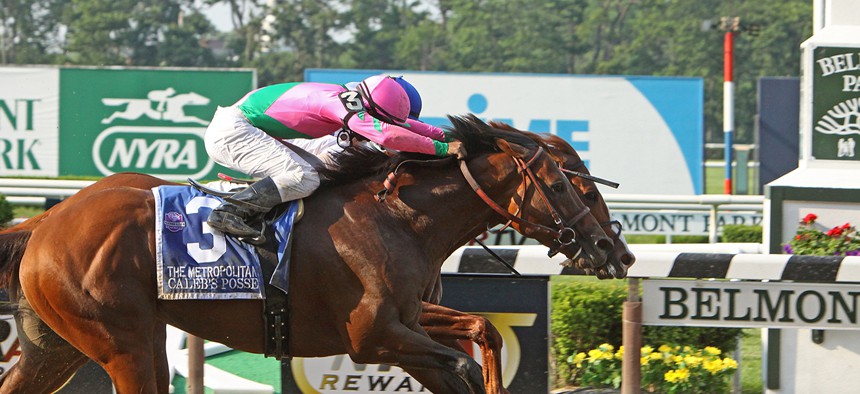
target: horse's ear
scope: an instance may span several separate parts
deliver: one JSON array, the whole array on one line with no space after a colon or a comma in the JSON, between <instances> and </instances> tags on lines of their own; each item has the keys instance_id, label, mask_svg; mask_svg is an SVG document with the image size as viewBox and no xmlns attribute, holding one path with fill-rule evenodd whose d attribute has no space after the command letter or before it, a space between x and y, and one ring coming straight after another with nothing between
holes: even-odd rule
<instances>
[{"instance_id":1,"label":"horse's ear","mask_svg":"<svg viewBox=\"0 0 860 394\"><path fill-rule=\"evenodd\" d=\"M504 152L512 156L520 158L525 158L529 154L529 150L522 146L517 144L511 143L503 139L496 139L496 145Z\"/></svg>"}]
</instances>

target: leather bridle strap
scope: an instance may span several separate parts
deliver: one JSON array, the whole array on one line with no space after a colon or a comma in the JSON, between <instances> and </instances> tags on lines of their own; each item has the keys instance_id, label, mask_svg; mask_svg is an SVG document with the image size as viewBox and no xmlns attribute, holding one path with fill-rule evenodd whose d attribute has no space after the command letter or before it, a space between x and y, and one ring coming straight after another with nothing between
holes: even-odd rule
<instances>
[{"instance_id":1,"label":"leather bridle strap","mask_svg":"<svg viewBox=\"0 0 860 394\"><path fill-rule=\"evenodd\" d=\"M559 228L558 231L548 227L535 223L530 222L515 215L499 205L489 197L476 180L469 170L465 160L460 160L460 168L466 180L480 198L493 210L507 220L514 222L522 226L524 230L529 229L551 236L558 242L562 244L568 244L573 242L575 238L575 231L566 225L549 202L540 187L534 174L530 169L530 165L534 163L536 158L543 150L541 147L530 160L526 163L521 160L514 159L520 170L525 173L523 179L531 179L539 193L550 209L554 220ZM576 223L591 211L586 206L582 211L578 213L570 223ZM570 239L561 239L566 236Z\"/></svg>"}]
</instances>

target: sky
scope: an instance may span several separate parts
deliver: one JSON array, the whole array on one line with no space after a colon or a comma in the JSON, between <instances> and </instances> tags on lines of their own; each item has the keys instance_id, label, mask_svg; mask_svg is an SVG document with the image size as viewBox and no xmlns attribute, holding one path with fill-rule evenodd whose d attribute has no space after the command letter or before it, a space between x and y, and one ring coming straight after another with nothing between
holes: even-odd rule
<instances>
[{"instance_id":1,"label":"sky","mask_svg":"<svg viewBox=\"0 0 860 394\"><path fill-rule=\"evenodd\" d=\"M205 6L201 7L202 11L219 31L231 31L233 28L230 16L230 9L228 4L224 3L218 3L212 6Z\"/></svg>"}]
</instances>

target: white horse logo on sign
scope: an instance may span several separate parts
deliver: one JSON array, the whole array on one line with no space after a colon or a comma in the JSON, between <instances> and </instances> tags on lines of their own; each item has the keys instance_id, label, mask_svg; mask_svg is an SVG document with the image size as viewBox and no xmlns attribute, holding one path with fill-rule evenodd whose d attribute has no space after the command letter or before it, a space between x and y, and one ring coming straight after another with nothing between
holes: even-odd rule
<instances>
[{"instance_id":1,"label":"white horse logo on sign","mask_svg":"<svg viewBox=\"0 0 860 394\"><path fill-rule=\"evenodd\" d=\"M208 121L184 113L184 107L188 105L209 105L210 99L194 92L183 93L175 95L176 91L171 86L166 89L150 91L145 99L109 98L102 98L103 105L114 106L126 105L125 109L117 111L101 121L102 124L108 124L117 119L135 120L146 115L149 119L170 121L176 123L196 123L207 126Z\"/></svg>"}]
</instances>

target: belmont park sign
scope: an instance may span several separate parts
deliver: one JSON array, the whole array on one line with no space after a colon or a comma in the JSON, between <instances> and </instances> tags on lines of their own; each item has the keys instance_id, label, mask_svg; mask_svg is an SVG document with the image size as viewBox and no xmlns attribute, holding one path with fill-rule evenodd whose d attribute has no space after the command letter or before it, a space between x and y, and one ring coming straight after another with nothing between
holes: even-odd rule
<instances>
[{"instance_id":1,"label":"belmont park sign","mask_svg":"<svg viewBox=\"0 0 860 394\"><path fill-rule=\"evenodd\" d=\"M174 180L214 178L217 172L230 172L212 163L204 148L203 134L216 107L230 105L256 86L255 71L245 69L112 68L19 67L0 69L0 83L5 87L0 93L0 175L31 176L105 176L120 172L139 172Z\"/></svg>"},{"instance_id":2,"label":"belmont park sign","mask_svg":"<svg viewBox=\"0 0 860 394\"><path fill-rule=\"evenodd\" d=\"M679 280L646 280L642 282L643 294L643 323L648 325L726 327L807 328L811 326L821 329L860 329L860 308L860 293L855 286L831 284L780 282L683 281Z\"/></svg>"}]
</instances>

